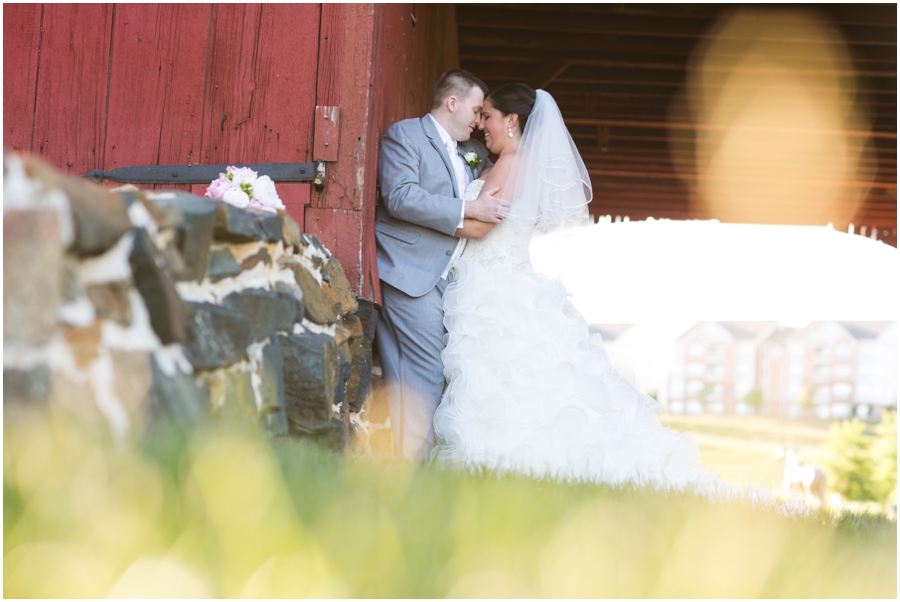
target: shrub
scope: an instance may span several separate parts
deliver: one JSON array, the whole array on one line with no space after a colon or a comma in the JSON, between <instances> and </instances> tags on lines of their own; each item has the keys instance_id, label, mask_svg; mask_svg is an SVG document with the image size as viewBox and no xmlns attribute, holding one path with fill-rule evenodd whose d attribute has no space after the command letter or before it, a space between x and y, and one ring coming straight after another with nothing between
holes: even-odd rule
<instances>
[{"instance_id":1,"label":"shrub","mask_svg":"<svg viewBox=\"0 0 900 602\"><path fill-rule=\"evenodd\" d=\"M875 439L872 444L871 453L874 466L874 475L877 485L878 501L884 504L896 504L897 478L897 430L896 411L891 412L885 412L881 423L875 427Z\"/></svg>"},{"instance_id":2,"label":"shrub","mask_svg":"<svg viewBox=\"0 0 900 602\"><path fill-rule=\"evenodd\" d=\"M755 410L758 411L763 407L763 398L762 393L759 389L755 388L749 391L745 396L743 402Z\"/></svg>"},{"instance_id":3,"label":"shrub","mask_svg":"<svg viewBox=\"0 0 900 602\"><path fill-rule=\"evenodd\" d=\"M831 424L826 444L829 453L828 464L831 480L831 487L847 499L859 501L871 501L885 503L896 488L896 451L897 447L896 420L895 413L885 414L885 420L875 428L873 433L867 432L867 424L855 418Z\"/></svg>"}]
</instances>

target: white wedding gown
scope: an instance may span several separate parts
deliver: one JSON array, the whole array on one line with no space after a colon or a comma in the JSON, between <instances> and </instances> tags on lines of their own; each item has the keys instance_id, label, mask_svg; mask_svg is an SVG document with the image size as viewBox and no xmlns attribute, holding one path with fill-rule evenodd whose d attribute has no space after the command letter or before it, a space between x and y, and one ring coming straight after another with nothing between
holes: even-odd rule
<instances>
[{"instance_id":1,"label":"white wedding gown","mask_svg":"<svg viewBox=\"0 0 900 602\"><path fill-rule=\"evenodd\" d=\"M528 253L534 224L508 217L481 240L468 240L464 253L451 266L454 277L444 293L446 347L442 354L447 387L433 420L437 441L432 460L460 466L518 472L534 476L599 483L648 485L662 489L691 490L716 498L744 497L768 506L776 502L762 487L736 488L720 480L713 472L700 466L698 443L687 433L674 434L657 421L660 405L641 393L612 367L598 335L590 336L587 323L573 306L563 285L533 271ZM485 182L476 179L466 190L464 200L475 200Z\"/></svg>"}]
</instances>

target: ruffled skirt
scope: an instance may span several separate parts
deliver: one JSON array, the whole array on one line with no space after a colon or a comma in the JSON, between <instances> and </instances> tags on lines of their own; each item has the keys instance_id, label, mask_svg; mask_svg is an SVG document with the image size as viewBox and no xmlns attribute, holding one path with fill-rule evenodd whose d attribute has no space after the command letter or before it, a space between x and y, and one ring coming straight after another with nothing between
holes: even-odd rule
<instances>
[{"instance_id":1,"label":"ruffled skirt","mask_svg":"<svg viewBox=\"0 0 900 602\"><path fill-rule=\"evenodd\" d=\"M432 460L466 467L511 471L539 477L600 483L649 485L663 489L690 490L716 497L747 497L766 504L775 503L763 489L753 486L739 490L721 481L712 471L701 467L697 442L688 433L674 433L659 424L656 415L661 409L653 399L640 393L628 380L613 369L598 334L590 337L587 324L572 304L563 285L534 272L527 266L517 271L502 267L484 266L463 256L453 263L454 278L444 293L446 344L442 357L447 386L433 421L437 440Z\"/></svg>"}]
</instances>

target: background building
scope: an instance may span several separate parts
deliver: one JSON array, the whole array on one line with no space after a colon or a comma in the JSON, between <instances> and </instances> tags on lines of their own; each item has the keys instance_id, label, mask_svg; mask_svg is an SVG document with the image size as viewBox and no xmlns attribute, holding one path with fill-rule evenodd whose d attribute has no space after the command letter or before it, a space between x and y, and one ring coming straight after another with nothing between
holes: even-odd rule
<instances>
[{"instance_id":1,"label":"background building","mask_svg":"<svg viewBox=\"0 0 900 602\"><path fill-rule=\"evenodd\" d=\"M762 360L759 378L766 402L767 412L773 415L796 416L810 411L821 418L846 418L855 412L862 417L880 413L883 407L896 406L897 322L850 322L824 321L811 323L803 328L782 330L763 342L760 349Z\"/></svg>"},{"instance_id":2,"label":"background building","mask_svg":"<svg viewBox=\"0 0 900 602\"><path fill-rule=\"evenodd\" d=\"M802 328L783 328L772 322L699 322L675 340L669 387L669 410L674 413L761 413L766 415L795 417L809 413L822 418L846 418L855 413L863 418L876 417L886 407L897 406L897 322L859 322L815 321Z\"/></svg>"},{"instance_id":3,"label":"background building","mask_svg":"<svg viewBox=\"0 0 900 602\"><path fill-rule=\"evenodd\" d=\"M669 410L674 413L750 413L754 410L747 402L747 396L757 385L757 350L760 342L777 328L775 322L700 322L676 339L673 348L673 361L670 375Z\"/></svg>"}]
</instances>

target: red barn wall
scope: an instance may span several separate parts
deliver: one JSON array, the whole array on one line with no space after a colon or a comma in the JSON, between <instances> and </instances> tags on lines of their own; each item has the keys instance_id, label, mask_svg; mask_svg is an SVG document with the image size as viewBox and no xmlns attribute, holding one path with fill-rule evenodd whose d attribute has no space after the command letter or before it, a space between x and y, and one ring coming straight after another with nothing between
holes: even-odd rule
<instances>
[{"instance_id":1,"label":"red barn wall","mask_svg":"<svg viewBox=\"0 0 900 602\"><path fill-rule=\"evenodd\" d=\"M106 170L133 165L233 163L312 162L315 106L338 106L341 110L338 160L327 165L327 185L320 192L305 184L278 184L279 196L304 229L319 236L340 260L358 295L380 301L373 230L378 143L384 129L396 120L427 113L433 84L443 71L459 66L454 5L404 4L4 4L4 148L37 154L62 171L80 175L98 168ZM182 186L202 195L206 185Z\"/></svg>"},{"instance_id":2,"label":"red barn wall","mask_svg":"<svg viewBox=\"0 0 900 602\"><path fill-rule=\"evenodd\" d=\"M314 106L320 5L168 4L79 4L5 5L4 10L4 148L38 154L59 169L78 175L100 168L163 164L309 162L312 120ZM309 198L308 184L281 184L278 192L292 212L300 216ZM193 191L202 195L206 187L197 185Z\"/></svg>"},{"instance_id":3,"label":"red barn wall","mask_svg":"<svg viewBox=\"0 0 900 602\"><path fill-rule=\"evenodd\" d=\"M385 6L385 15L382 46L384 55L379 63L381 70L380 78L383 90L381 124L383 129L401 119L425 115L430 110L431 98L434 85L443 72L459 67L456 15L456 7L451 4L394 4Z\"/></svg>"}]
</instances>

